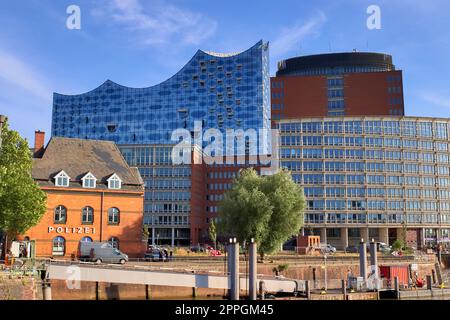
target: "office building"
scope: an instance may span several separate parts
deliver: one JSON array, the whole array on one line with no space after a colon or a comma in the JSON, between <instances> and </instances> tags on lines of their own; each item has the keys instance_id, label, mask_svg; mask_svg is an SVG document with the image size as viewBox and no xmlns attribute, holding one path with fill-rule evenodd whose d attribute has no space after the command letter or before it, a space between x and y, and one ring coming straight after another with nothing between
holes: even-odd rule
<instances>
[{"instance_id":1,"label":"office building","mask_svg":"<svg viewBox=\"0 0 450 320\"><path fill-rule=\"evenodd\" d=\"M409 247L421 248L434 245L438 242L449 243L450 219L450 168L449 155L450 119L445 119L414 117L374 116L366 117L319 117L283 120L279 121L281 139L280 156L281 166L291 170L294 180L303 187L307 203L303 233L321 235L321 241L331 243L341 249L358 243L362 237L364 240L373 239L391 244L397 239L406 240Z\"/></svg>"},{"instance_id":2,"label":"office building","mask_svg":"<svg viewBox=\"0 0 450 320\"><path fill-rule=\"evenodd\" d=\"M279 62L276 76L271 78L271 88L272 120L307 117L344 116L367 116L404 115L402 71L395 68L390 55L375 53L357 52L337 53L303 56L287 59Z\"/></svg>"}]
</instances>

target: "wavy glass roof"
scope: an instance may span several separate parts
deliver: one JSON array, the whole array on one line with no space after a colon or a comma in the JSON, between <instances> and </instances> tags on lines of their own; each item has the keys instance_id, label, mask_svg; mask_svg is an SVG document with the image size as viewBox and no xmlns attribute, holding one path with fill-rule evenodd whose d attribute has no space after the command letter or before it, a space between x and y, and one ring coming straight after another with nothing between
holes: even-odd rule
<instances>
[{"instance_id":1,"label":"wavy glass roof","mask_svg":"<svg viewBox=\"0 0 450 320\"><path fill-rule=\"evenodd\" d=\"M107 140L112 140L119 144L161 144L174 143L171 139L171 132L179 127L193 131L195 121L200 122L204 128L216 128L223 130L230 128L249 129L270 128L270 100L268 48L260 41L252 47L240 53L221 54L198 50L186 65L170 78L154 86L143 88L134 88L123 86L109 80L91 91L76 95L54 94L52 132L54 136Z\"/></svg>"}]
</instances>

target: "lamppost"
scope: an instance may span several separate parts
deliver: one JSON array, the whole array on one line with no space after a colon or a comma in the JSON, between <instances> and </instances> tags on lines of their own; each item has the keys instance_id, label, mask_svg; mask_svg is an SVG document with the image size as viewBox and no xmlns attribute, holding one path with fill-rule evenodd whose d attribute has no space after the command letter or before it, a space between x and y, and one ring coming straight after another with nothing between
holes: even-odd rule
<instances>
[{"instance_id":1,"label":"lamppost","mask_svg":"<svg viewBox=\"0 0 450 320\"><path fill-rule=\"evenodd\" d=\"M2 115L0 115L0 149L2 144L2 140L1 136L3 124L4 124L6 120L6 116Z\"/></svg>"}]
</instances>

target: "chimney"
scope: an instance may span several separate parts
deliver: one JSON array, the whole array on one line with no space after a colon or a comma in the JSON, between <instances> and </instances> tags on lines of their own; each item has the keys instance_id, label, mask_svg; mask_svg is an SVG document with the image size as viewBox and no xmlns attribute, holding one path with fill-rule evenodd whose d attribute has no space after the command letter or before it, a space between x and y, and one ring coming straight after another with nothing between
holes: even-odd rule
<instances>
[{"instance_id":1,"label":"chimney","mask_svg":"<svg viewBox=\"0 0 450 320\"><path fill-rule=\"evenodd\" d=\"M39 131L35 131L35 138L34 153L34 157L37 158L42 157L43 152L44 150L45 136L45 132L42 132L38 130Z\"/></svg>"}]
</instances>

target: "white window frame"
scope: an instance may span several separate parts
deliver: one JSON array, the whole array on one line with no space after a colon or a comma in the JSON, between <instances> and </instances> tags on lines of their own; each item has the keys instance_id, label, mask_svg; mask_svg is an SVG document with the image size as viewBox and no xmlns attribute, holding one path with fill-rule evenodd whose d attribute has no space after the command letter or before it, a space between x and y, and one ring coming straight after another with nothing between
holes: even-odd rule
<instances>
[{"instance_id":1,"label":"white window frame","mask_svg":"<svg viewBox=\"0 0 450 320\"><path fill-rule=\"evenodd\" d=\"M121 188L122 181L118 176L118 175L114 173L111 177L107 179L108 185L108 189L116 190L120 190ZM113 183L111 182L118 182L118 187L113 187Z\"/></svg>"},{"instance_id":2,"label":"white window frame","mask_svg":"<svg viewBox=\"0 0 450 320\"><path fill-rule=\"evenodd\" d=\"M81 179L82 181L83 188L89 188L93 189L97 187L96 186L97 178L90 172L89 172ZM94 180L94 182L93 186L88 186L85 181Z\"/></svg>"},{"instance_id":3,"label":"white window frame","mask_svg":"<svg viewBox=\"0 0 450 320\"><path fill-rule=\"evenodd\" d=\"M68 187L70 185L70 181L71 179L68 175L64 170L62 170L54 177L55 181L55 186L60 187ZM61 178L64 179L64 178L67 179L67 184L61 184L57 181Z\"/></svg>"}]
</instances>

